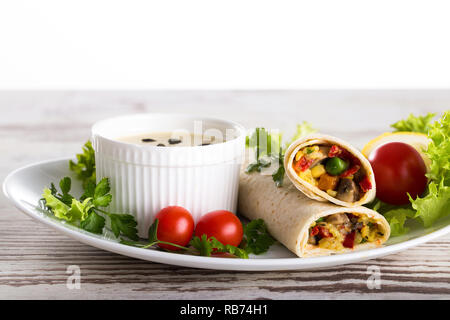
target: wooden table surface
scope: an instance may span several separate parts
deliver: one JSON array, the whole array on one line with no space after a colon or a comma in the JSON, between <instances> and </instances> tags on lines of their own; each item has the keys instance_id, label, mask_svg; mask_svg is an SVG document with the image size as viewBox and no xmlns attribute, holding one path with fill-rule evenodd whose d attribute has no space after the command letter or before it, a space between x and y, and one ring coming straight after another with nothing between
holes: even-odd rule
<instances>
[{"instance_id":1,"label":"wooden table surface","mask_svg":"<svg viewBox=\"0 0 450 320\"><path fill-rule=\"evenodd\" d=\"M2 194L0 198L0 299L315 299L333 299L344 298L383 299L450 298L450 234L430 242L384 258L348 265L312 271L234 272L192 269L142 261L100 250L77 242L32 220L14 208ZM90 127L96 120L120 114L147 112L184 112L221 117L238 121L247 127L262 126L282 129L288 137L297 124L305 119L324 132L340 136L360 147L371 138L389 129L389 124L406 117L410 113L440 112L450 109L450 91L170 91L124 92L22 92L0 92L0 177L2 181L9 172L16 168L37 161L74 155L89 137ZM66 285L68 276L67 269L69 265L79 265L81 272L81 288L69 290ZM368 267L380 267L381 289L368 289Z\"/></svg>"}]
</instances>

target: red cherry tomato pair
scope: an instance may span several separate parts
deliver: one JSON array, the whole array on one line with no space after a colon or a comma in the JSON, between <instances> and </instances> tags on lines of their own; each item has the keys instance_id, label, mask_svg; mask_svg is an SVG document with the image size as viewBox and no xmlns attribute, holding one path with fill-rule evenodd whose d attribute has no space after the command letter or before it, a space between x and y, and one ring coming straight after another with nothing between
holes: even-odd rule
<instances>
[{"instance_id":1,"label":"red cherry tomato pair","mask_svg":"<svg viewBox=\"0 0 450 320\"><path fill-rule=\"evenodd\" d=\"M214 237L224 245L229 245L238 246L242 240L243 234L243 228L239 219L231 212L224 210L216 210L208 213L201 217L195 228L195 236L201 237L204 233L209 238ZM190 241L194 233L194 221L192 215L185 208L178 206L170 206L163 209L154 218L159 220L157 234L158 239L162 241L168 242L182 246L186 246ZM169 250L179 250L179 248L169 245L163 244L159 244L160 247Z\"/></svg>"}]
</instances>

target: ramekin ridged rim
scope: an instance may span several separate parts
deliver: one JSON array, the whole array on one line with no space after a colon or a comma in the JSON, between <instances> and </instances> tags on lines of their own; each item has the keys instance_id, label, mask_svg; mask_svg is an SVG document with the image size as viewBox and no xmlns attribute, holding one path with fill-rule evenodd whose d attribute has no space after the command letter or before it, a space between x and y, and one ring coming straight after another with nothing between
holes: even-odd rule
<instances>
[{"instance_id":1,"label":"ramekin ridged rim","mask_svg":"<svg viewBox=\"0 0 450 320\"><path fill-rule=\"evenodd\" d=\"M166 166L183 167L208 165L235 160L238 155L243 153L239 150L245 142L246 130L241 124L234 121L211 117L205 117L196 115L177 113L140 113L113 117L96 122L92 127L92 143L95 151L114 160L131 164L161 166L164 162ZM147 119L154 122L160 119L169 122L183 121L187 122L202 121L203 123L214 124L221 126L223 130L231 129L235 131L234 138L221 143L204 146L180 146L176 148L134 144L120 141L110 137L111 126L118 123L131 123L134 121L141 121Z\"/></svg>"}]
</instances>

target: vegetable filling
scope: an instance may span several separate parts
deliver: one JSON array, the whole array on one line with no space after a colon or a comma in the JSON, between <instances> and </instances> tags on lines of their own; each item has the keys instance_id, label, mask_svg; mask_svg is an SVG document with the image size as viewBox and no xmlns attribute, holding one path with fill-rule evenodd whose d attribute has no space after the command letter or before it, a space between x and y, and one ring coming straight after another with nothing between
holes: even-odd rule
<instances>
[{"instance_id":1,"label":"vegetable filling","mask_svg":"<svg viewBox=\"0 0 450 320\"><path fill-rule=\"evenodd\" d=\"M354 248L355 245L370 242L378 242L383 238L384 234L375 220L364 215L360 215L347 213L337 213L317 220L310 226L309 231L308 244L316 246L320 248L334 250L341 250L345 248Z\"/></svg>"},{"instance_id":2,"label":"vegetable filling","mask_svg":"<svg viewBox=\"0 0 450 320\"><path fill-rule=\"evenodd\" d=\"M293 161L293 167L299 177L309 183L326 192L332 197L345 202L354 202L358 201L364 196L366 192L372 189L372 185L364 169L362 168L360 160L344 149L336 145L329 146L321 145L306 146L297 152Z\"/></svg>"}]
</instances>

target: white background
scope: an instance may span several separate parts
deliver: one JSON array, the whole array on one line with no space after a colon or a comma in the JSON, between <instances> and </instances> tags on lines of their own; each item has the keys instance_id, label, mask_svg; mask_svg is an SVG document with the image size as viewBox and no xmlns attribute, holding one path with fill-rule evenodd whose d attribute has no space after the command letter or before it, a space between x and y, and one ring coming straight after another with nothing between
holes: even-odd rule
<instances>
[{"instance_id":1,"label":"white background","mask_svg":"<svg viewBox=\"0 0 450 320\"><path fill-rule=\"evenodd\" d=\"M75 1L49 0L38 1L2 0L0 4L0 89L327 89L356 88L383 89L448 88L450 83L450 3L446 1L383 0L373 1L321 1L207 0L121 1L79 0Z\"/></svg>"}]
</instances>

